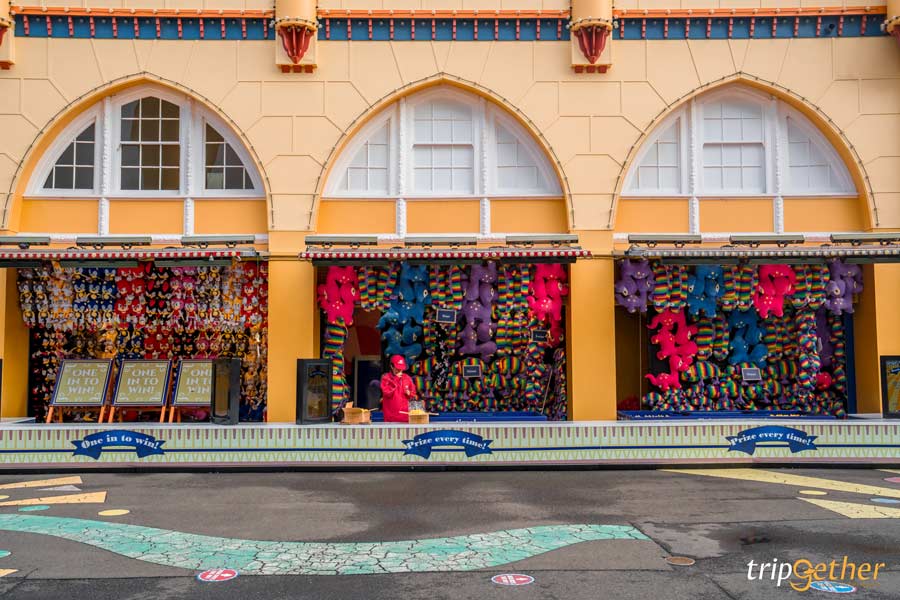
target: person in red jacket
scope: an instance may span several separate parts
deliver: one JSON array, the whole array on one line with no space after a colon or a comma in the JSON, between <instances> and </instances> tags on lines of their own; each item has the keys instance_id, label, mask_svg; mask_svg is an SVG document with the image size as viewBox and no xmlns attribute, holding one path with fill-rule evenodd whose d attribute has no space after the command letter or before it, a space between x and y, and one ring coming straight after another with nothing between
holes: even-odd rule
<instances>
[{"instance_id":1,"label":"person in red jacket","mask_svg":"<svg viewBox=\"0 0 900 600\"><path fill-rule=\"evenodd\" d=\"M409 410L409 401L417 397L416 389L411 377L404 372L407 367L404 357L400 355L395 355L390 358L391 372L383 375L381 379L382 405L385 422L408 422L408 414L400 414Z\"/></svg>"}]
</instances>

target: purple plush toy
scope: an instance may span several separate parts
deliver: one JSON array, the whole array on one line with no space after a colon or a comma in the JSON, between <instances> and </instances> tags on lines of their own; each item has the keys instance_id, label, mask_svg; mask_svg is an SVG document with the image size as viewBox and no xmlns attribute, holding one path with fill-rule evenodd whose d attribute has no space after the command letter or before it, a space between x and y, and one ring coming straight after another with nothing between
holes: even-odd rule
<instances>
[{"instance_id":1,"label":"purple plush toy","mask_svg":"<svg viewBox=\"0 0 900 600\"><path fill-rule=\"evenodd\" d=\"M825 306L832 314L839 315L844 312L853 313L853 296L862 292L862 275L859 265L847 265L837 258L829 263L830 279L826 285L826 295Z\"/></svg>"},{"instance_id":2,"label":"purple plush toy","mask_svg":"<svg viewBox=\"0 0 900 600\"><path fill-rule=\"evenodd\" d=\"M646 314L649 295L654 286L654 278L649 263L646 259L635 261L626 258L621 264L620 271L620 278L615 284L615 294L616 302L630 313L640 312Z\"/></svg>"},{"instance_id":3,"label":"purple plush toy","mask_svg":"<svg viewBox=\"0 0 900 600\"><path fill-rule=\"evenodd\" d=\"M494 285L497 280L497 270L496 263L489 263L485 266L481 265L472 265L466 286L466 295L460 318L465 324L460 331L459 338L461 342L460 354L479 354L484 361L488 360L497 350L497 344L491 339L496 330L496 326L492 322L492 304L498 295Z\"/></svg>"}]
</instances>

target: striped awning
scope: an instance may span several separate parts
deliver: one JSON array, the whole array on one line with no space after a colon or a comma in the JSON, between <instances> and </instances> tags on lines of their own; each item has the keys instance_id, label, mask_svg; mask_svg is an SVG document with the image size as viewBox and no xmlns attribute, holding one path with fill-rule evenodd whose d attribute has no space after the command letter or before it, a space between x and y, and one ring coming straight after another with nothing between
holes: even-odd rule
<instances>
[{"instance_id":1,"label":"striped awning","mask_svg":"<svg viewBox=\"0 0 900 600\"><path fill-rule=\"evenodd\" d=\"M418 261L436 263L451 263L473 261L530 262L572 262L579 258L587 258L591 256L590 251L572 247L541 247L519 248L501 247L503 248L463 249L435 249L431 248L421 249L396 248L362 249L309 249L299 255L300 259L321 263L363 264L377 262L389 262Z\"/></svg>"},{"instance_id":2,"label":"striped awning","mask_svg":"<svg viewBox=\"0 0 900 600\"><path fill-rule=\"evenodd\" d=\"M26 250L10 250L0 251L0 261L14 263L18 261L28 262L41 261L57 261L64 260L87 261L142 260L188 260L211 259L248 258L258 257L258 252L252 249L140 249L118 250L68 249L28 249Z\"/></svg>"},{"instance_id":3,"label":"striped awning","mask_svg":"<svg viewBox=\"0 0 900 600\"><path fill-rule=\"evenodd\" d=\"M685 247L665 246L645 247L633 246L626 250L619 250L614 253L616 257L657 259L682 260L686 263L717 260L736 261L749 261L770 260L777 262L815 263L834 258L849 259L853 262L861 263L870 262L900 262L900 245L834 245L826 244L818 246L811 245L780 247L752 247L728 245L720 247Z\"/></svg>"}]
</instances>

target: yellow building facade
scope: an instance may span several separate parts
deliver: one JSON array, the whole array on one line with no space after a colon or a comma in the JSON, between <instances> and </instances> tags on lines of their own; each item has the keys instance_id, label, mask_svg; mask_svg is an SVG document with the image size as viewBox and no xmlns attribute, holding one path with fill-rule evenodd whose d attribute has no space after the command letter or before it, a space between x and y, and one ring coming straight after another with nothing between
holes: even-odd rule
<instances>
[{"instance_id":1,"label":"yellow building facade","mask_svg":"<svg viewBox=\"0 0 900 600\"><path fill-rule=\"evenodd\" d=\"M277 2L262 0L86 0L65 6L11 5L0 49L0 197L4 239L50 236L49 253L74 247L78 237L150 236L150 252L181 244L183 236L246 236L246 250L267 269L265 348L258 373L268 422L297 420L297 359L319 358L326 351L328 328L316 295L330 265L366 266L338 236L378 242L372 251L409 259L403 243L422 241L424 264L453 263L433 253L469 251L450 240L475 238L478 263L498 247L513 252L516 236L565 259L563 414L570 420L614 420L625 399L651 393L645 320L615 305L621 260L646 257L666 263L663 247L693 265L704 250L728 264L734 235L748 235L747 257L761 262L766 244L810 253L823 246L853 249L862 238L861 282L851 327L855 413L882 413L880 357L900 354L899 268L883 257L860 235L900 231L900 52L896 2L861 7L830 0L792 2L737 0L587 2L576 0L337 0ZM35 356L21 298L23 257L15 248L5 255L0 333L2 360L2 417L28 416ZM332 240L317 259L312 236ZM54 259L37 251L30 262Z\"/></svg>"}]
</instances>

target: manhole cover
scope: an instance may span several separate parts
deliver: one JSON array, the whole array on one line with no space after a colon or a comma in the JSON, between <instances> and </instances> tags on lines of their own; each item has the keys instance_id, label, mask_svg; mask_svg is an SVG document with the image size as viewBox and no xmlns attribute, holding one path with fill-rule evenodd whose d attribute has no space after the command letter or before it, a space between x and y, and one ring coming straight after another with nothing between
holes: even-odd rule
<instances>
[{"instance_id":1,"label":"manhole cover","mask_svg":"<svg viewBox=\"0 0 900 600\"><path fill-rule=\"evenodd\" d=\"M679 566L691 566L695 564L695 560L691 558L687 557L677 556L670 556L665 559L667 563L672 565Z\"/></svg>"}]
</instances>

